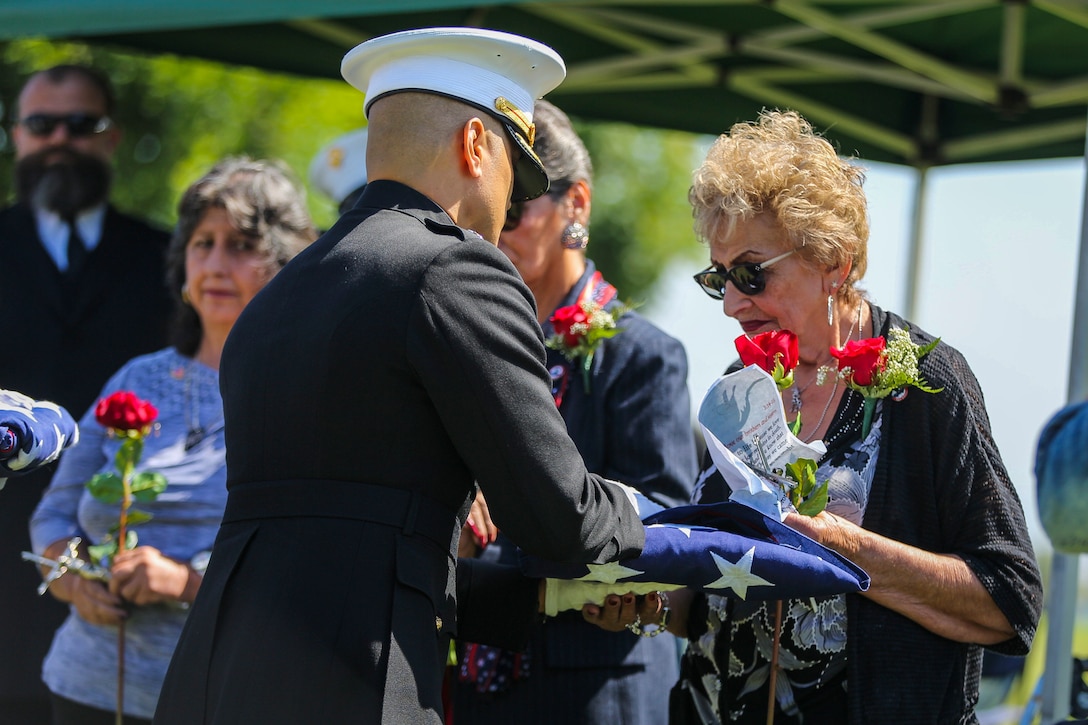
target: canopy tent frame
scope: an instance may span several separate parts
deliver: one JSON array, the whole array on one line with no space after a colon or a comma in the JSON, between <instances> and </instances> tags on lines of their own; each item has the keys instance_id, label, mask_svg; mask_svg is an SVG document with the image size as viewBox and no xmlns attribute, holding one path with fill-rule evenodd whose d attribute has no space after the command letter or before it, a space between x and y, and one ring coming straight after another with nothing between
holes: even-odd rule
<instances>
[{"instance_id":1,"label":"canopy tent frame","mask_svg":"<svg viewBox=\"0 0 1088 725\"><path fill-rule=\"evenodd\" d=\"M1088 37L1088 4L1075 0L688 0L682 3L645 0L589 0L548 2L433 0L377 0L362 7L350 0L311 0L305 4L284 0L193 0L182 7L145 0L0 0L0 39L33 35L68 37L201 56L228 62L246 62L246 42L222 43L228 32L242 38L278 33L267 45L299 48L298 54L264 52L249 63L274 70L337 77L339 55L360 42L390 29L427 24L481 25L525 32L560 49L569 62L569 77L552 96L576 115L708 133L724 130L730 114L715 108L693 108L700 92L739 108L733 119L752 118L759 106L792 107L866 160L908 164L919 168L972 161L1035 158L1040 154L1079 156L1087 124L1079 109L1088 106L1088 65L1062 57ZM992 35L958 44L943 28L962 29L979 26ZM903 105L881 112L880 89L897 93ZM647 102L633 112L630 103L607 107L618 96ZM1036 58L1049 41L1059 46L1043 63ZM679 106L652 102L669 96L686 99ZM949 115L961 117L954 132L944 125ZM326 55L310 61L316 46Z\"/></svg>"}]
</instances>

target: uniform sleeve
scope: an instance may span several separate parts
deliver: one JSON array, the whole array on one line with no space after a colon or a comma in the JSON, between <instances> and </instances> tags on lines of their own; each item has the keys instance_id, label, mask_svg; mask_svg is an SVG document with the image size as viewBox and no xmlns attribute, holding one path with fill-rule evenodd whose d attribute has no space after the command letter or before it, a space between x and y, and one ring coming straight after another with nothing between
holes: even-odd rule
<instances>
[{"instance_id":1,"label":"uniform sleeve","mask_svg":"<svg viewBox=\"0 0 1088 725\"><path fill-rule=\"evenodd\" d=\"M543 617L538 611L538 595L540 580L524 577L517 566L486 562L476 559L458 559L456 577L458 612L458 638L463 641L480 643L522 652L528 643L530 634Z\"/></svg>"},{"instance_id":2,"label":"uniform sleeve","mask_svg":"<svg viewBox=\"0 0 1088 725\"><path fill-rule=\"evenodd\" d=\"M496 523L526 552L555 561L603 562L638 555L645 539L642 525L624 490L588 472L551 398L542 339L530 293L498 249L483 242L467 242L448 246L432 263L425 274L410 327L408 355L457 449L483 490Z\"/></svg>"}]
</instances>

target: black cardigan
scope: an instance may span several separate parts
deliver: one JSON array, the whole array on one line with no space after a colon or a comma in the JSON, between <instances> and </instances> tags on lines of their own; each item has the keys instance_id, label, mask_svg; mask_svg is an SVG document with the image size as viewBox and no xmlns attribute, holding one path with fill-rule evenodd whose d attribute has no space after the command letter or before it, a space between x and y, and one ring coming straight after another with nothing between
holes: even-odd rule
<instances>
[{"instance_id":1,"label":"black cardigan","mask_svg":"<svg viewBox=\"0 0 1088 725\"><path fill-rule=\"evenodd\" d=\"M962 557L1015 628L1016 636L991 648L1005 654L1023 655L1029 651L1043 604L1042 583L1020 502L993 439L981 388L962 354L943 342L919 362L921 375L933 386L945 388L934 395L910 389L905 400L884 402L880 455L863 525L872 531L919 548ZM975 723L973 711L977 699L982 647L950 641L860 595L848 595L848 666L850 723ZM890 327L909 328L916 343L926 343L934 338L897 316L871 305L875 327L886 338Z\"/></svg>"},{"instance_id":2,"label":"black cardigan","mask_svg":"<svg viewBox=\"0 0 1088 725\"><path fill-rule=\"evenodd\" d=\"M866 529L919 548L963 557L1017 632L1015 636L990 648L1000 653L1022 655L1029 651L1043 603L1042 584L1021 505L993 440L980 386L961 353L942 342L919 362L920 374L932 387L944 389L934 395L911 388L903 400L884 400L880 453L863 524ZM858 594L847 595L848 631L848 703L850 724L975 723L982 647L944 639L909 619ZM860 397L854 393L844 396L832 424L836 448L857 437L859 424ZM891 327L910 329L912 340L923 345L934 338L895 315L870 304L874 328L886 338ZM691 609L690 636L701 636L706 612L705 598L700 597Z\"/></svg>"}]
</instances>

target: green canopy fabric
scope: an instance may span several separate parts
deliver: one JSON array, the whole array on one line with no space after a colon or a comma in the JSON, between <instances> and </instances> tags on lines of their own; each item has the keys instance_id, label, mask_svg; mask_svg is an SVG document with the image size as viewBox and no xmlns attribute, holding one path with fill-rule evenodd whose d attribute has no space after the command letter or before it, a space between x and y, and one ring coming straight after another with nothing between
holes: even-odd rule
<instances>
[{"instance_id":1,"label":"green canopy fabric","mask_svg":"<svg viewBox=\"0 0 1088 725\"><path fill-rule=\"evenodd\" d=\"M370 37L405 28L441 25L468 25L516 31L554 46L568 62L569 77L550 97L572 115L717 135L737 120L751 120L762 107L790 107L800 112L838 141L842 152L873 160L925 167L956 163L1082 155L1084 148L1088 91L1088 3L1080 0L699 0L653 3L637 0L585 0L581 2L459 2L455 0L196 0L178 4L151 0L0 0L0 39L32 35L85 40L153 52L168 52L312 76L336 78L344 51Z\"/></svg>"}]
</instances>

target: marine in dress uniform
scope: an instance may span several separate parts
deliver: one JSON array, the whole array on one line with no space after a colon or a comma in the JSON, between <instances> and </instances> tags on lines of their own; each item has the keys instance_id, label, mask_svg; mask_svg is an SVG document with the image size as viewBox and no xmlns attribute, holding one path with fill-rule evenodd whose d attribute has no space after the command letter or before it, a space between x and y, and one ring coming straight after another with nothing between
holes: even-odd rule
<instances>
[{"instance_id":1,"label":"marine in dress uniform","mask_svg":"<svg viewBox=\"0 0 1088 725\"><path fill-rule=\"evenodd\" d=\"M605 562L638 554L644 530L623 488L587 472L551 397L543 341L531 293L495 243L510 199L531 199L547 190L547 176L533 150L532 101L558 85L565 73L561 58L546 46L517 36L478 29L443 28L408 31L370 40L348 53L341 68L346 79L367 94L369 183L360 200L329 232L285 267L246 308L226 344L221 369L228 456L228 505L207 574L174 657L156 714L156 723L441 723L441 675L453 634L506 647L523 643L536 616L538 584L470 562L457 566L452 554L478 481L498 525L527 551L555 560Z\"/></svg>"}]
</instances>

